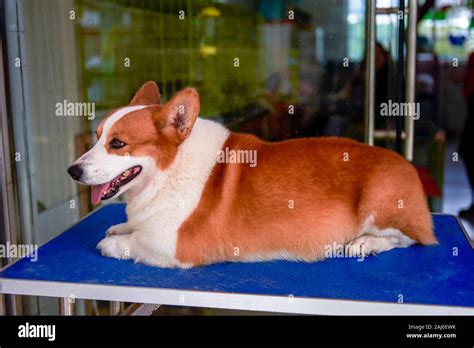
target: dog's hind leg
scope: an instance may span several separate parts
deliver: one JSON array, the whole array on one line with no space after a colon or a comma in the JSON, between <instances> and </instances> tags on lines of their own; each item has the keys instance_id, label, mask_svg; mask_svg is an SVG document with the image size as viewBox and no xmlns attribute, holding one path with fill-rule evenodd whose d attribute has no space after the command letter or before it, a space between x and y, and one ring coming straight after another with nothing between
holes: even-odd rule
<instances>
[{"instance_id":1,"label":"dog's hind leg","mask_svg":"<svg viewBox=\"0 0 474 348\"><path fill-rule=\"evenodd\" d=\"M412 245L416 242L400 231L392 228L388 228L381 230L373 227L349 243L348 246L355 255L364 255L377 254L381 252L390 250L394 248L404 248Z\"/></svg>"}]
</instances>

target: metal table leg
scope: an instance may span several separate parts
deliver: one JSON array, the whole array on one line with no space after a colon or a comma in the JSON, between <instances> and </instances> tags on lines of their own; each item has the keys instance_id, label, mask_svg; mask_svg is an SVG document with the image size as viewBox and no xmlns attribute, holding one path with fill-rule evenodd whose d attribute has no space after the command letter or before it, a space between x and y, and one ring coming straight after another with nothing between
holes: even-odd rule
<instances>
[{"instance_id":1,"label":"metal table leg","mask_svg":"<svg viewBox=\"0 0 474 348\"><path fill-rule=\"evenodd\" d=\"M113 302L110 302L110 314L111 316L115 316L120 315L121 311L122 313L123 307L122 302L115 301L111 301Z\"/></svg>"},{"instance_id":2,"label":"metal table leg","mask_svg":"<svg viewBox=\"0 0 474 348\"><path fill-rule=\"evenodd\" d=\"M75 298L71 296L70 297L60 298L60 311L62 316L71 316L75 314Z\"/></svg>"}]
</instances>

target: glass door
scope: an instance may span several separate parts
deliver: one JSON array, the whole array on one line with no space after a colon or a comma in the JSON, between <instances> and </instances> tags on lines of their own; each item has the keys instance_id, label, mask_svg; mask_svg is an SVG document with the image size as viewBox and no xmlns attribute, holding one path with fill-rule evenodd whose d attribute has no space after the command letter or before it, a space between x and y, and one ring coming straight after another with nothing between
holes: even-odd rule
<instances>
[{"instance_id":1,"label":"glass door","mask_svg":"<svg viewBox=\"0 0 474 348\"><path fill-rule=\"evenodd\" d=\"M65 1L27 2L10 0L5 2L7 57L10 97L13 153L11 162L15 169L19 206L19 221L18 230L21 243L40 245L62 232L79 219L79 211L77 201L77 188L65 175L66 168L76 156L75 141L83 131L85 123L81 117L62 117L57 112L57 104L66 101L81 101L77 45L74 22L70 18L70 10L74 8L74 1ZM38 301L25 297L24 313L57 313L55 301L42 298Z\"/></svg>"}]
</instances>

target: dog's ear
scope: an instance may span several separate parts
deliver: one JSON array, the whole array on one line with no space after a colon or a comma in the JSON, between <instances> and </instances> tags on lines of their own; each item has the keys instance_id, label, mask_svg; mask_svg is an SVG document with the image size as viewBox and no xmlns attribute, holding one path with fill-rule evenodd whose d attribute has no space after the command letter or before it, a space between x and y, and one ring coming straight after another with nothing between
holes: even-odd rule
<instances>
[{"instance_id":1,"label":"dog's ear","mask_svg":"<svg viewBox=\"0 0 474 348\"><path fill-rule=\"evenodd\" d=\"M200 101L198 92L192 88L186 88L173 97L170 101L165 104L162 109L154 111L154 120L157 127L170 135L175 136L179 143L185 140L189 136L200 111Z\"/></svg>"},{"instance_id":2,"label":"dog's ear","mask_svg":"<svg viewBox=\"0 0 474 348\"><path fill-rule=\"evenodd\" d=\"M153 81L148 81L143 84L139 90L135 95L131 101L129 105L144 105L159 104L161 97L157 84Z\"/></svg>"}]
</instances>

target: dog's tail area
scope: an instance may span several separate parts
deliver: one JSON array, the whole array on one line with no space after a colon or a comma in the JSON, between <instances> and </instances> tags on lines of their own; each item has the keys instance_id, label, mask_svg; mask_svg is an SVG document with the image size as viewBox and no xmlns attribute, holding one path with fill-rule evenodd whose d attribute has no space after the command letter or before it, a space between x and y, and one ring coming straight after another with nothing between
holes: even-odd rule
<instances>
[{"instance_id":1,"label":"dog's tail area","mask_svg":"<svg viewBox=\"0 0 474 348\"><path fill-rule=\"evenodd\" d=\"M434 233L432 218L422 184L417 171L411 163L402 158L397 155L392 163L385 170L378 173L376 180L371 180L371 187L365 192L361 208L366 217L372 214L376 217L374 223L378 229L393 228L397 229L417 243L425 245L436 245L438 242Z\"/></svg>"}]
</instances>

